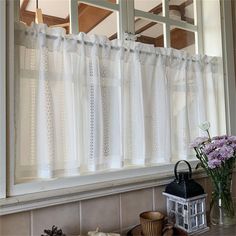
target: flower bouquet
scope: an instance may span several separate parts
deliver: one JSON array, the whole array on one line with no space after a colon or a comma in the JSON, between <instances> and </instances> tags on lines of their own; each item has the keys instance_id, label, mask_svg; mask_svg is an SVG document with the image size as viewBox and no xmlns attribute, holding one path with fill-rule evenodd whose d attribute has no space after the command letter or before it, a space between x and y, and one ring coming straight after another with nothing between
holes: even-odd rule
<instances>
[{"instance_id":1,"label":"flower bouquet","mask_svg":"<svg viewBox=\"0 0 236 236\"><path fill-rule=\"evenodd\" d=\"M235 214L234 203L231 195L232 181L232 176L236 158L236 136L229 136L225 135L221 136L211 137L209 133L210 123L205 121L200 127L202 130L206 131L207 135L206 137L199 137L195 139L191 146L195 150L197 158L201 161L200 162L197 167L201 166L205 170L207 174L210 178L212 182L213 191L210 206L210 212L211 224L226 225L234 224L236 219Z\"/></svg>"}]
</instances>

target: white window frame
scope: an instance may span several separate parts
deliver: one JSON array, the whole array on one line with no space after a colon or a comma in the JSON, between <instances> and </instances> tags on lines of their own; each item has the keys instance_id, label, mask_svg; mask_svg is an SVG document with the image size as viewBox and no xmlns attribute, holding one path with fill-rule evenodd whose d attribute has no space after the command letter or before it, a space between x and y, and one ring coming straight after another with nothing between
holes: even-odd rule
<instances>
[{"instance_id":1,"label":"white window frame","mask_svg":"<svg viewBox=\"0 0 236 236\"><path fill-rule=\"evenodd\" d=\"M0 3L0 29L1 33L0 40L0 117L0 170L0 198L5 198L6 196L6 0L1 0Z\"/></svg>"},{"instance_id":2,"label":"white window frame","mask_svg":"<svg viewBox=\"0 0 236 236\"><path fill-rule=\"evenodd\" d=\"M0 200L0 215L47 206L69 202L127 191L161 185L169 183L173 176L173 172L174 164L169 164L157 166L132 169L126 169L114 172L102 173L89 176L82 176L30 183L16 184L14 182L14 118L14 27L14 19L18 19L19 6L16 1L5 0L0 2L5 9L7 5L2 3L8 1L7 19L8 23L8 55L7 78L9 90L8 91L8 110L9 118L7 122L9 123L9 137L7 141L8 150L9 150L8 156L10 164L7 169L9 180L7 184L6 174L4 170L6 169L6 145L4 139L0 144L1 151L0 155L1 173L1 181L0 183L2 198L7 196L16 196L4 199L6 200ZM236 131L236 125L229 125L230 120L235 120L236 116L233 104L236 99L236 94L235 87L231 87L233 78L228 76L234 72L233 60L224 66L227 73L225 76L228 82L226 85L228 89L226 95L229 99L229 113L227 117L227 125L232 131ZM231 9L231 2L221 0L223 12L226 19L224 23L226 25L232 22L231 15L226 14L227 9ZM5 91L5 77L4 68L0 72L1 96L6 102ZM130 26L128 28L128 22L120 13L120 19L123 23L121 29L125 29L132 34ZM222 32L226 41L231 39L230 29L223 28ZM5 137L6 129L6 121L2 121L0 127L1 137ZM230 58L233 52L232 48L227 49L226 43L224 49L226 51L224 57ZM6 113L5 102L0 104L0 110ZM126 9L130 7L123 2L118 9ZM5 25L4 20L4 14L0 14L0 24ZM1 66L6 64L4 57L0 54ZM0 50L4 50L4 42L0 40ZM192 166L195 167L197 161L191 161ZM90 2L93 0L85 0L82 2ZM199 173L198 176L201 177L205 174ZM9 189L6 194L6 184ZM99 1L100 3L105 1Z\"/></svg>"},{"instance_id":3,"label":"white window frame","mask_svg":"<svg viewBox=\"0 0 236 236\"><path fill-rule=\"evenodd\" d=\"M223 63L224 79L225 85L224 90L225 88L226 123L227 134L231 134L236 135L236 107L235 103L236 99L236 85L235 76L236 74L235 69L236 71L234 56L236 43L235 41L235 46L233 40L233 33L232 12L231 1L220 0L221 9L221 13L223 17L222 26L222 31ZM234 14L236 15L236 11Z\"/></svg>"},{"instance_id":4,"label":"white window frame","mask_svg":"<svg viewBox=\"0 0 236 236\"><path fill-rule=\"evenodd\" d=\"M164 47L170 47L170 26L174 25L182 29L196 33L195 34L195 53L203 53L202 25L201 16L201 11L202 7L201 5L201 1L197 0L193 0L194 12L194 25L188 23L184 21L176 20L169 18L169 0L162 0L163 6L163 16L158 15L143 11L134 9L134 0L119 0L119 4L110 3L105 0L70 0L70 23L71 21L70 29L71 27L70 33L74 34L79 33L77 4L84 3L93 6L113 11L118 12L118 39L125 39L125 33L133 35L135 34L135 17L138 17L147 20L163 24L164 28L163 32L164 38Z\"/></svg>"},{"instance_id":5,"label":"white window frame","mask_svg":"<svg viewBox=\"0 0 236 236\"><path fill-rule=\"evenodd\" d=\"M202 27L201 20L196 20L197 18L201 16L201 1L195 0L193 1L194 5L194 19L195 19L194 25L186 22L169 18L169 3L168 5L169 0L163 0L163 16L158 15L143 11L135 9L134 12L134 17L138 17L147 20L155 22L164 24L164 29L163 33L164 37L164 47L168 48L171 47L170 42L170 26L173 25L178 27L179 28L190 31L195 33L195 52L198 53L203 53L202 48L202 37L200 37L200 33L198 32L202 32ZM132 12L132 8L127 11ZM135 0L131 0L131 2L133 1Z\"/></svg>"}]
</instances>

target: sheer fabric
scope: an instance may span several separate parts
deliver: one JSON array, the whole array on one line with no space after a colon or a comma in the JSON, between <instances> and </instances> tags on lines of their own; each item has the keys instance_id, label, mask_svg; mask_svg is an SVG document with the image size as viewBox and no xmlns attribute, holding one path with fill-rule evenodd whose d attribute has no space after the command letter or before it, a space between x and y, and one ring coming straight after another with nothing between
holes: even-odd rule
<instances>
[{"instance_id":1,"label":"sheer fabric","mask_svg":"<svg viewBox=\"0 0 236 236\"><path fill-rule=\"evenodd\" d=\"M156 48L152 46L134 42L110 41L106 37L88 36L82 33L68 36L62 29L33 24L29 28L19 23L16 27L16 55L19 59L16 67L15 92L16 159L15 164L15 174L17 182L39 179L78 175L104 170L110 170L133 166L155 165L191 157L189 142L199 135L198 123L209 119L212 125L211 132L219 134L225 130L220 121L225 117L218 114L224 114L223 87L219 64L216 58L196 56L191 57L184 52L171 49Z\"/></svg>"}]
</instances>

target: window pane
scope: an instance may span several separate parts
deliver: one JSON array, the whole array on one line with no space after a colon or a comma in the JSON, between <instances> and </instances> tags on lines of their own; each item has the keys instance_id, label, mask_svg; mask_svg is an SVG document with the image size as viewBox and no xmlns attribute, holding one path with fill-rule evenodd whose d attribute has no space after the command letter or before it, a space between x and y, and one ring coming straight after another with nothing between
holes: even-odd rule
<instances>
[{"instance_id":1,"label":"window pane","mask_svg":"<svg viewBox=\"0 0 236 236\"><path fill-rule=\"evenodd\" d=\"M160 23L158 23L142 19L139 19L141 18L135 20L135 34L139 34L141 36L136 40L143 43L152 44L156 47L162 47L164 46L163 35L163 25Z\"/></svg>"},{"instance_id":2,"label":"window pane","mask_svg":"<svg viewBox=\"0 0 236 236\"><path fill-rule=\"evenodd\" d=\"M84 4L79 4L79 30L80 32L84 32L90 35L93 34L106 36L111 39L117 38L117 13L112 11Z\"/></svg>"},{"instance_id":3,"label":"window pane","mask_svg":"<svg viewBox=\"0 0 236 236\"><path fill-rule=\"evenodd\" d=\"M189 31L175 27L176 26L171 26L170 36L171 38L171 47L176 49L183 50L184 50L191 54L195 54L195 37L194 32Z\"/></svg>"},{"instance_id":4,"label":"window pane","mask_svg":"<svg viewBox=\"0 0 236 236\"><path fill-rule=\"evenodd\" d=\"M39 0L38 3L38 8L42 9L43 19L43 23L47 24L48 26L59 25L63 24L65 29L69 32L68 22L69 24L69 0L47 1L49 0ZM28 25L35 21L36 1L31 0L29 1L20 0L20 20Z\"/></svg>"},{"instance_id":5,"label":"window pane","mask_svg":"<svg viewBox=\"0 0 236 236\"><path fill-rule=\"evenodd\" d=\"M78 5L79 23L79 31L84 32L90 34L104 35L109 38L113 39L117 37L117 13L97 7L96 7L81 3ZM38 0L38 7L42 10L43 18L43 22L49 26L57 26L64 27L69 34L69 0L60 0L54 1L42 0ZM30 0L29 2L22 0L21 1L20 20L24 22L28 25L35 21L36 1ZM106 0L112 3L116 3L116 0Z\"/></svg>"},{"instance_id":6,"label":"window pane","mask_svg":"<svg viewBox=\"0 0 236 236\"><path fill-rule=\"evenodd\" d=\"M162 9L162 0L134 0L134 5L135 9L140 10L147 12L151 12L155 14L162 15L163 10Z\"/></svg>"},{"instance_id":7,"label":"window pane","mask_svg":"<svg viewBox=\"0 0 236 236\"><path fill-rule=\"evenodd\" d=\"M197 226L197 216L191 217L191 221L190 219L191 224L191 228L193 228Z\"/></svg>"},{"instance_id":8,"label":"window pane","mask_svg":"<svg viewBox=\"0 0 236 236\"><path fill-rule=\"evenodd\" d=\"M194 24L194 13L193 0L188 1L184 0L170 0L169 3L169 12L170 18L177 20L181 20L187 22L191 24Z\"/></svg>"}]
</instances>

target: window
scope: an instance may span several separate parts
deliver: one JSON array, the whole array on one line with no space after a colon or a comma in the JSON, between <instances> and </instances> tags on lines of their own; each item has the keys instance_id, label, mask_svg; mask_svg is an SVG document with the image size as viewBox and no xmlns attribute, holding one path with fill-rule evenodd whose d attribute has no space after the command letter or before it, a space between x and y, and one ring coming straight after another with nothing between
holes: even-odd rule
<instances>
[{"instance_id":1,"label":"window","mask_svg":"<svg viewBox=\"0 0 236 236\"><path fill-rule=\"evenodd\" d=\"M58 11L55 11L55 2L52 1L38 0L38 7L42 9L44 16L43 18L45 23L52 27L61 26L65 28L69 34L69 32L77 33L78 31L87 33L88 34L105 35L111 40L118 38L126 38L125 33L131 35L134 40L145 43L154 45L156 47L170 47L187 51L191 54L202 53L200 46L202 43L200 35L201 33L201 21L197 21L197 15L201 16L201 1L171 0L122 0L118 1L112 0L91 0L77 1L70 1L75 5L69 15L69 0L62 0L57 2ZM30 1L28 5L24 4L24 0L21 0L20 19L29 26L34 20L34 13L36 6L34 1Z\"/></svg>"},{"instance_id":2,"label":"window","mask_svg":"<svg viewBox=\"0 0 236 236\"><path fill-rule=\"evenodd\" d=\"M68 33L73 32L82 31L83 27L83 22L80 23L80 14L99 9L105 9L105 11L101 11L101 18L95 20L87 29L87 34L100 34L105 35L111 40L117 38L122 38L126 37L124 33L128 33L128 37L141 42L152 44L158 47L172 47L178 49L183 49L192 54L203 52L203 49L202 30L204 30L204 24L201 24L201 1L173 1L161 0L146 1L149 3L144 5L141 0L137 0L133 1L129 0L125 1L120 0L119 2L101 0L97 1L87 0L82 1L71 1L72 8L63 9L61 17L52 12L42 11L49 16L45 17L45 23L53 17L58 20L54 25L60 25L64 27ZM78 179L74 178L68 179L55 179L44 182L40 181L32 183L26 183L14 184L14 146L11 151L11 157L9 170L11 175L9 193L11 195L18 195L33 192L41 191L55 189L70 186L78 186ZM115 173L103 173L96 175L96 181L91 176L80 176L79 184L83 185L85 184L116 179L130 177L136 177L142 175L153 174L157 173L158 168L150 167L145 170L143 169L135 170L135 169L119 171ZM21 19L29 25L32 20L34 14L28 12L33 12L34 5L25 6L23 1L21 1L21 10L25 15L20 14ZM107 24L108 19L117 25L110 31L103 27L102 24ZM39 0L39 7L44 7L44 4L49 4L48 1ZM58 6L63 2L69 5L69 1L58 1ZM14 124L10 122L11 130L14 134ZM166 165L165 170L172 169L172 165ZM14 3L9 3L9 9L12 9ZM2 165L6 166L4 160ZM4 14L0 16L4 19ZM0 107L4 110L4 105ZM3 171L0 176L4 176Z\"/></svg>"}]
</instances>

